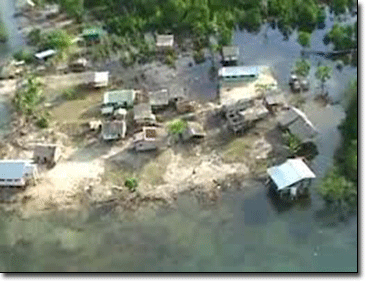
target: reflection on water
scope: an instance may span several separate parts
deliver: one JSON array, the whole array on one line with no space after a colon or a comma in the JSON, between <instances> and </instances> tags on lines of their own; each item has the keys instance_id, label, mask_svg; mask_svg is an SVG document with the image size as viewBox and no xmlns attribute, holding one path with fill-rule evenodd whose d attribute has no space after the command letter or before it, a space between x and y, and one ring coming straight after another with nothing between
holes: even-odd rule
<instances>
[{"instance_id":1,"label":"reflection on water","mask_svg":"<svg viewBox=\"0 0 366 281\"><path fill-rule=\"evenodd\" d=\"M248 199L244 194L229 193L225 195L219 205L203 208L192 198L185 196L179 198L177 212L168 211L148 220L125 221L113 216L108 219L74 221L69 223L45 218L38 220L19 220L15 218L1 222L1 233L0 270L5 271L132 271L314 271L341 271L356 270L356 232L345 231L345 225L340 223L325 225L313 218L316 214L309 208L295 207L284 213L277 213L270 205L264 186L258 186ZM351 220L346 228L355 227L356 222Z\"/></svg>"},{"instance_id":2,"label":"reflection on water","mask_svg":"<svg viewBox=\"0 0 366 281\"><path fill-rule=\"evenodd\" d=\"M83 212L78 219L68 220L59 215L57 219L44 216L39 219L21 220L14 216L0 215L0 271L159 271L164 272L180 271L261 271L357 271L357 217L351 217L345 222L340 222L336 213L324 208L323 202L312 189L310 200L294 205L287 205L271 197L268 191L261 183L252 182L242 191L225 192L221 201L212 206L201 206L195 198L185 195L178 198L176 210L161 210L156 217L152 212L147 219L134 218L125 213L113 214L113 209ZM264 27L258 36L239 31L235 35L234 42L240 46L243 64L266 64L272 67L282 86L286 87L288 73L295 59L299 57L301 49L296 42L296 33L289 37L288 41L284 41L279 31ZM336 127L344 116L341 107L333 106L322 108L311 102L306 103L304 110L320 131L317 141L319 155L313 160L312 167L320 177L329 166L340 138ZM356 68L346 67L340 72L334 70L334 74L329 83L329 92L335 98L339 99L349 79L357 73ZM314 49L321 50L327 47L320 43L326 29L314 32L312 39ZM311 57L313 64L322 59L318 57ZM0 104L0 114L4 114L4 109ZM327 28L333 22L327 21ZM267 29L267 38L263 36ZM314 88L309 94L314 94Z\"/></svg>"}]
</instances>

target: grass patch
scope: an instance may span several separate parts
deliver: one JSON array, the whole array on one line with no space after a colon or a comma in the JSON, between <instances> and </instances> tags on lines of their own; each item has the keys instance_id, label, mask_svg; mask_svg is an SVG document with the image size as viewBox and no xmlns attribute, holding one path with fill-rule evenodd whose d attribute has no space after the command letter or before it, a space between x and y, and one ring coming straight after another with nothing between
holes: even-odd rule
<instances>
[{"instance_id":1,"label":"grass patch","mask_svg":"<svg viewBox=\"0 0 366 281\"><path fill-rule=\"evenodd\" d=\"M235 162L243 162L248 158L250 153L252 149L252 145L257 137L251 136L246 136L241 138L237 138L232 141L227 145L224 148L222 155L224 162L230 163Z\"/></svg>"},{"instance_id":2,"label":"grass patch","mask_svg":"<svg viewBox=\"0 0 366 281\"><path fill-rule=\"evenodd\" d=\"M140 177L142 181L148 183L152 185L159 185L164 183L163 176L166 171L168 165L171 160L172 156L171 152L172 151L169 150L165 151L156 158L152 160L146 165L142 169Z\"/></svg>"}]
</instances>

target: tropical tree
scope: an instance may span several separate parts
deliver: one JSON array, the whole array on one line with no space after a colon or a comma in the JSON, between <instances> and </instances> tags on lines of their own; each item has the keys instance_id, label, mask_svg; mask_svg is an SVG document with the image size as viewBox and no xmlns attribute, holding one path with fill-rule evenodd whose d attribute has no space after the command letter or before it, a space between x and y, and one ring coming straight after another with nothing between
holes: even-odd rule
<instances>
[{"instance_id":1,"label":"tropical tree","mask_svg":"<svg viewBox=\"0 0 366 281\"><path fill-rule=\"evenodd\" d=\"M304 31L299 31L298 38L298 40L297 40L299 44L303 47L310 47L311 33Z\"/></svg>"},{"instance_id":2,"label":"tropical tree","mask_svg":"<svg viewBox=\"0 0 366 281\"><path fill-rule=\"evenodd\" d=\"M317 79L321 82L322 94L324 94L325 85L326 81L330 79L332 74L332 70L331 67L327 66L319 66L316 71L315 75L316 79Z\"/></svg>"},{"instance_id":3,"label":"tropical tree","mask_svg":"<svg viewBox=\"0 0 366 281\"><path fill-rule=\"evenodd\" d=\"M24 114L29 115L33 114L36 106L40 101L42 94L41 84L36 77L32 76L28 78L26 83L24 87L18 91L17 92L14 99L14 103L16 107L20 112Z\"/></svg>"},{"instance_id":4,"label":"tropical tree","mask_svg":"<svg viewBox=\"0 0 366 281\"><path fill-rule=\"evenodd\" d=\"M168 124L168 131L174 135L178 135L183 133L186 130L187 126L187 122L184 120L180 119L176 119L172 121Z\"/></svg>"},{"instance_id":5,"label":"tropical tree","mask_svg":"<svg viewBox=\"0 0 366 281\"><path fill-rule=\"evenodd\" d=\"M56 50L62 51L66 51L69 47L71 44L71 38L66 31L62 30L55 30L47 34L45 41L45 46L43 47L58 49Z\"/></svg>"},{"instance_id":6,"label":"tropical tree","mask_svg":"<svg viewBox=\"0 0 366 281\"><path fill-rule=\"evenodd\" d=\"M309 60L301 59L299 59L295 62L294 71L297 75L304 77L307 77L309 74L311 66L311 64Z\"/></svg>"}]
</instances>

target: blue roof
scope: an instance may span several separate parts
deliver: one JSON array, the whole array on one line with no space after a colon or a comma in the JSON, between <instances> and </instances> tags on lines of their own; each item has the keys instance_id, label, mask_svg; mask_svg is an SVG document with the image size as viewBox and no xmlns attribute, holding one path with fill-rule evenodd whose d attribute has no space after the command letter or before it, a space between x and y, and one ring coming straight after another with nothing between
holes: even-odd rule
<instances>
[{"instance_id":1,"label":"blue roof","mask_svg":"<svg viewBox=\"0 0 366 281\"><path fill-rule=\"evenodd\" d=\"M0 178L3 179L18 179L23 177L27 166L31 165L31 161L21 160L0 160Z\"/></svg>"},{"instance_id":2,"label":"blue roof","mask_svg":"<svg viewBox=\"0 0 366 281\"><path fill-rule=\"evenodd\" d=\"M231 67L222 67L219 71L219 76L225 77L238 76L253 76L251 75L257 76L259 73L259 67L257 66L235 66Z\"/></svg>"},{"instance_id":3,"label":"blue roof","mask_svg":"<svg viewBox=\"0 0 366 281\"><path fill-rule=\"evenodd\" d=\"M280 190L290 186L304 179L308 179L317 177L310 169L301 159L288 159L286 162L278 166L270 167L267 171L271 178L275 183L277 185L277 189Z\"/></svg>"}]
</instances>

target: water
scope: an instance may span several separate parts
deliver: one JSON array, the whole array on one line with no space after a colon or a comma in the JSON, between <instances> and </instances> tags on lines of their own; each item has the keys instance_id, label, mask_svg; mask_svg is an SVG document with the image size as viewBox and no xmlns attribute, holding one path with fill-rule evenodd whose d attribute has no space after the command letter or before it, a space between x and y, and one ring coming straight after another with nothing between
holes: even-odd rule
<instances>
[{"instance_id":1,"label":"water","mask_svg":"<svg viewBox=\"0 0 366 281\"><path fill-rule=\"evenodd\" d=\"M289 207L279 203L269 197L266 189L260 182L246 182L247 187L240 191L224 192L222 199L212 206L205 206L186 194L178 197L176 210L161 210L156 214L147 210L143 219L124 212L113 215L107 209L96 211L85 210L72 220L63 215L24 220L10 215L0 215L0 271L153 271L170 272L203 271L266 272L279 271L312 272L357 271L357 216L352 216L342 223L334 213L324 208L323 200L313 190L310 202ZM281 86L286 87L288 74L295 59L299 57L301 48L296 44L296 33L285 42L277 30L268 29L267 40L263 35L267 27L263 27L262 31L256 35L236 31L234 42L240 45L243 64L263 64L272 66ZM311 97L315 92L314 88L307 96L308 100L303 110L319 129L320 133L316 141L320 153L311 164L318 176L322 176L331 163L335 148L339 143L340 137L336 127L344 116L341 106L320 107L312 101ZM357 72L356 68L346 67L340 72L334 69L334 77L328 82L330 94L336 99L340 99L350 77L354 77ZM313 36L314 49L323 50L327 48L321 43L325 30L318 30ZM310 57L313 63L324 59L317 57ZM328 18L327 29L332 23ZM335 64L327 60L331 66Z\"/></svg>"}]
</instances>

